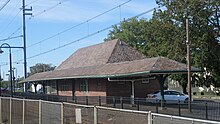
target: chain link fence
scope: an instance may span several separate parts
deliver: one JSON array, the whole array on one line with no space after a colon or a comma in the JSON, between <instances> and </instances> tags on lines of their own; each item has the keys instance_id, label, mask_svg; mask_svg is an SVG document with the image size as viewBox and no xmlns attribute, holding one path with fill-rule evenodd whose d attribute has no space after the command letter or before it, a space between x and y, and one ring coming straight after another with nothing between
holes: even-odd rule
<instances>
[{"instance_id":1,"label":"chain link fence","mask_svg":"<svg viewBox=\"0 0 220 124\"><path fill-rule=\"evenodd\" d=\"M129 97L104 96L61 96L44 94L24 93L15 93L13 97L28 99L32 99L39 100L39 99L47 101L60 102L66 102L78 104L103 106L116 108L127 109L142 111L151 111L156 113L173 115L194 118L210 120L216 121L220 121L220 102L216 101L206 100L194 100L191 104L191 110L189 113L188 107L188 103L181 102L175 101L175 104L166 104L167 100L165 103L162 110L160 104L157 100L150 98L135 98L133 99Z\"/></svg>"},{"instance_id":2,"label":"chain link fence","mask_svg":"<svg viewBox=\"0 0 220 124\"><path fill-rule=\"evenodd\" d=\"M0 123L9 124L75 124L79 123L86 124L120 124L124 123L129 124L159 124L163 123L166 124L191 124L189 123L202 124L208 123L213 124L220 124L220 122L214 121L204 120L192 118L182 117L156 113L151 113L151 111L143 111L127 109L128 106L122 106L125 108L116 108L108 106L104 106L84 105L72 103L64 102L54 102L39 100L23 99L7 97L0 97ZM121 106L123 104L117 104ZM134 107L137 108L137 106Z\"/></svg>"}]
</instances>

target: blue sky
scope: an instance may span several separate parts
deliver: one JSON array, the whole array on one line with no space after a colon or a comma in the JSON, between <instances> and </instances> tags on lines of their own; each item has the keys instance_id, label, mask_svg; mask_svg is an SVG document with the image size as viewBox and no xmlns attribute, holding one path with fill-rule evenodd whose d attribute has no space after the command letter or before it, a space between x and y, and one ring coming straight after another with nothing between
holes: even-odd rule
<instances>
[{"instance_id":1,"label":"blue sky","mask_svg":"<svg viewBox=\"0 0 220 124\"><path fill-rule=\"evenodd\" d=\"M108 33L110 29L107 30L92 36L88 37L77 42L74 41L110 26L118 23L123 20L137 15L141 13L151 9L157 6L154 0L133 0L126 2L129 0L26 0L26 8L30 8L32 6L33 10L32 11L33 16L26 16L26 22L27 54L27 68L36 64L37 63L44 63L51 64L57 66L68 57L75 51L80 48L102 42L104 38L106 38ZM22 21L21 0L11 0L0 12L0 40L7 38L11 35L13 37L22 35L22 29L21 31ZM13 67L17 68L17 76L22 77L23 75L23 53L22 49L12 49ZM9 69L8 60L8 49L2 49L6 52L0 55L1 74L4 79L8 78L5 76ZM0 45L5 42L13 46L22 46L23 44L22 38L17 38L10 40L4 41L0 41ZM52 49L57 48L71 42L75 42L69 45L53 51L33 58L28 58ZM96 18L90 21L86 22L89 19L115 7L116 8L103 15ZM61 32L83 22L85 22L84 24L62 33ZM152 12L146 14L140 17L143 18L150 19ZM4 3L8 0L0 0L0 8ZM47 40L43 40L56 34L57 34L57 35ZM119 7L119 5L125 2L127 3ZM39 44L32 45L36 43Z\"/></svg>"}]
</instances>

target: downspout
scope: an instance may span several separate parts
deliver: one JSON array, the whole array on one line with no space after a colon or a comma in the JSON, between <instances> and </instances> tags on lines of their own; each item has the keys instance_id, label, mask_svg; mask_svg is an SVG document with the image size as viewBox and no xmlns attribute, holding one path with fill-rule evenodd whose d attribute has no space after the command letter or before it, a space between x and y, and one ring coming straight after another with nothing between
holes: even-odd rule
<instances>
[{"instance_id":1,"label":"downspout","mask_svg":"<svg viewBox=\"0 0 220 124\"><path fill-rule=\"evenodd\" d=\"M58 96L59 94L59 89L58 80L55 80L56 86L56 90Z\"/></svg>"},{"instance_id":2,"label":"downspout","mask_svg":"<svg viewBox=\"0 0 220 124\"><path fill-rule=\"evenodd\" d=\"M131 104L134 104L135 91L134 80L131 81L132 91L131 98L132 100L131 99Z\"/></svg>"}]
</instances>

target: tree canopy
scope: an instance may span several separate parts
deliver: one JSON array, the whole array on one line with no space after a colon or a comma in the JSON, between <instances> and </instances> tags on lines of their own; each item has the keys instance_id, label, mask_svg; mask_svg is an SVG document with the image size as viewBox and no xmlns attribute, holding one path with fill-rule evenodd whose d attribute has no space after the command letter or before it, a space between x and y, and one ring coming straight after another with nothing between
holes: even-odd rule
<instances>
[{"instance_id":1,"label":"tree canopy","mask_svg":"<svg viewBox=\"0 0 220 124\"><path fill-rule=\"evenodd\" d=\"M30 75L34 75L32 74L43 72L50 71L54 70L56 66L52 66L52 64L48 64L38 63L35 65L30 67Z\"/></svg>"},{"instance_id":2,"label":"tree canopy","mask_svg":"<svg viewBox=\"0 0 220 124\"><path fill-rule=\"evenodd\" d=\"M191 65L203 69L203 73L198 74L194 75L194 83L197 83L197 85L207 85L213 84L216 86L220 86L220 27L219 23L220 19L220 0L191 0L185 1L163 0L156 0L157 4L165 6L166 9L161 9L155 10L151 19L149 20L143 19L145 18L139 19L135 18L128 21L125 21L118 25L113 26L113 28L109 33L105 40L118 39L122 40L126 42L133 47L143 53L148 57L163 56L170 58L183 63L186 63L186 45L185 43L186 39L185 34L186 36L186 25L185 21L187 17L189 20L189 25L191 48ZM186 76L174 76L182 85L186 84Z\"/></svg>"}]
</instances>

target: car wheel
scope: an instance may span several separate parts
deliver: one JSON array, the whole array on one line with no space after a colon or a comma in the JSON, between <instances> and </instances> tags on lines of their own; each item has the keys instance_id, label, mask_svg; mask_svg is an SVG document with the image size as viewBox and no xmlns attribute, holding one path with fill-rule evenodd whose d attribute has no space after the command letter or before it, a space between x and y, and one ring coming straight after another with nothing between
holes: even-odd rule
<instances>
[{"instance_id":1,"label":"car wheel","mask_svg":"<svg viewBox=\"0 0 220 124\"><path fill-rule=\"evenodd\" d=\"M184 103L188 103L188 99L187 97L184 101Z\"/></svg>"}]
</instances>

